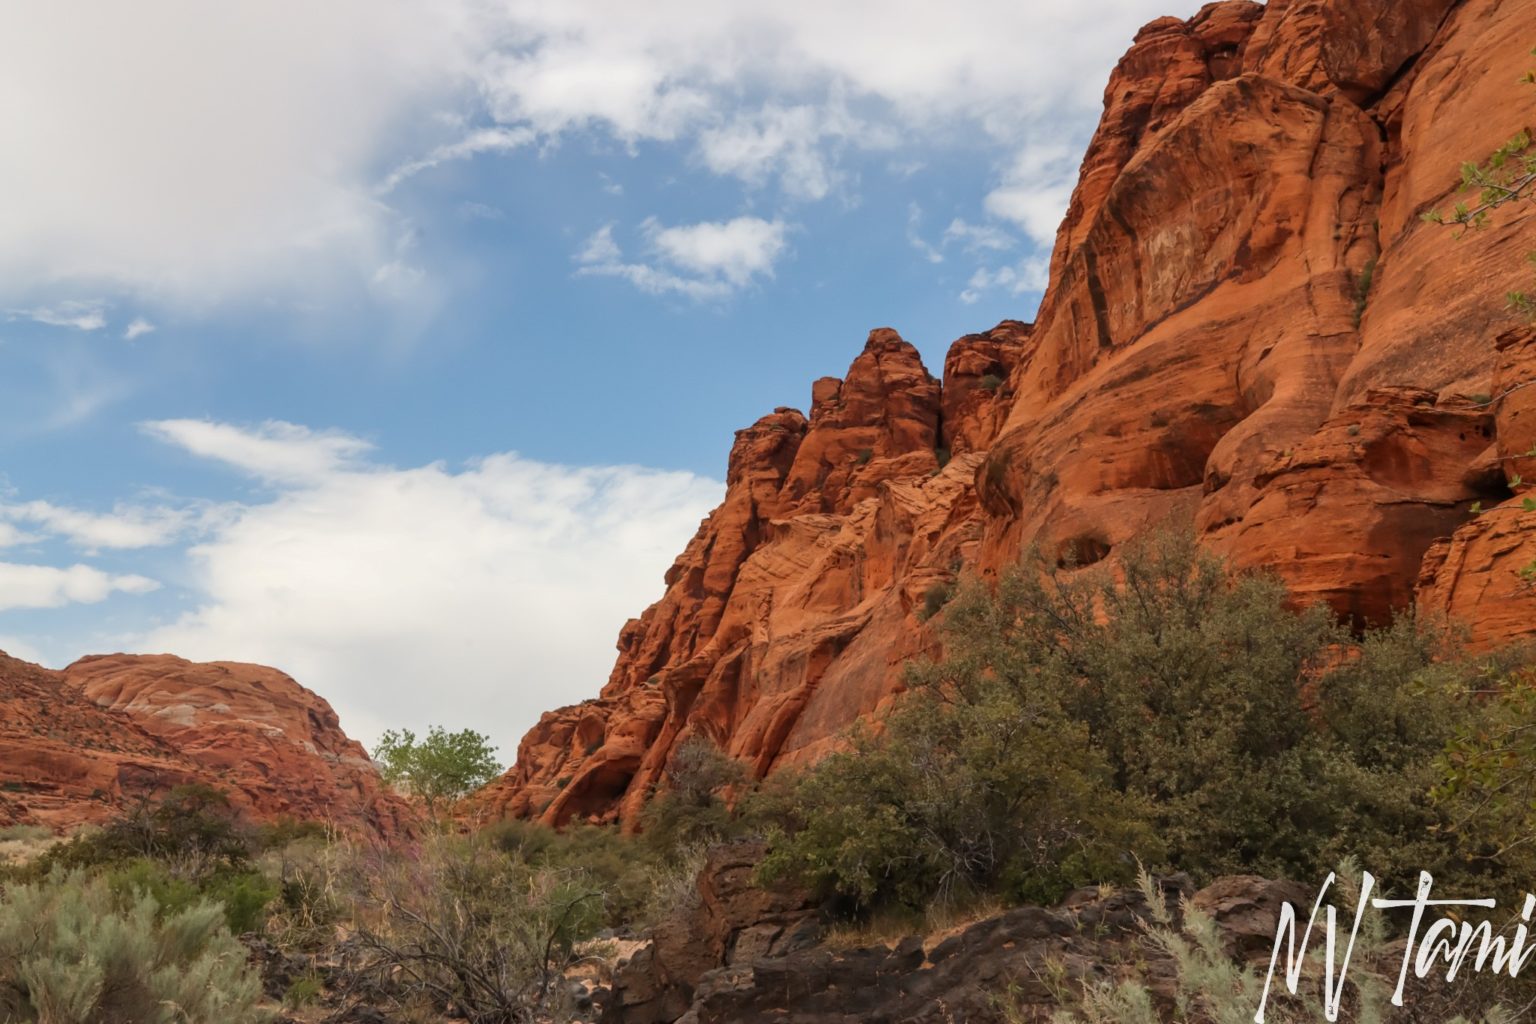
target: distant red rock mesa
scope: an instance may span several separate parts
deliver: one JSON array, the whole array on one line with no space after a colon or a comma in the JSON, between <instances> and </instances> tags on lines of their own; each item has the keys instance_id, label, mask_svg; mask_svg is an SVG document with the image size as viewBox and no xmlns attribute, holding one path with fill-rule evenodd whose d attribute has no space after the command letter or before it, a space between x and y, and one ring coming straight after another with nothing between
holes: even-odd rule
<instances>
[{"instance_id":1,"label":"distant red rock mesa","mask_svg":"<svg viewBox=\"0 0 1536 1024\"><path fill-rule=\"evenodd\" d=\"M80 825L103 822L142 800L161 796L178 785L200 783L220 789L253 821L285 818L328 822L342 831L371 837L397 836L409 828L409 809L401 799L387 792L364 748L343 733L335 713L325 701L276 669L237 663L196 664L176 657L115 655L84 658L58 673L0 654L0 824L38 824L63 832Z\"/></svg>"},{"instance_id":2,"label":"distant red rock mesa","mask_svg":"<svg viewBox=\"0 0 1536 1024\"><path fill-rule=\"evenodd\" d=\"M918 617L928 590L966 571L997 572L1033 545L1095 562L1171 514L1192 519L1205 543L1239 565L1276 571L1300 601L1322 600L1356 623L1380 622L1414 604L1464 619L1477 642L1489 645L1536 631L1536 593L1517 572L1536 558L1536 513L1524 512L1510 482L1535 473L1536 387L1501 394L1536 377L1536 338L1503 310L1505 292L1523 286L1536 230L1513 210L1460 242L1419 215L1451 201L1460 163L1489 153L1531 119L1532 95L1519 84L1536 37L1536 4L1489 0L1225 0L1184 21L1166 17L1143 28L1116 70L1051 260L1050 286L1033 325L1010 321L953 343L940 382L895 330L875 330L845 376L814 383L809 417L782 407L735 436L724 497L667 574L665 596L621 630L617 664L597 699L547 713L520 744L516 766L480 795L481 812L549 821L617 820L633 828L674 747L688 735L704 734L759 775L815 760L858 718L881 712L901 690L901 663L936 644Z\"/></svg>"}]
</instances>

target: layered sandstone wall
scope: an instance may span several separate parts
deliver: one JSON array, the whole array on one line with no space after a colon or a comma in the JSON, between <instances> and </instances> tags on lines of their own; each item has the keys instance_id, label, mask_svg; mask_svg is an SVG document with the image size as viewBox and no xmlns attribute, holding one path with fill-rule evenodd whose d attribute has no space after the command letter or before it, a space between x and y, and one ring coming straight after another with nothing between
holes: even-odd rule
<instances>
[{"instance_id":1,"label":"layered sandstone wall","mask_svg":"<svg viewBox=\"0 0 1536 1024\"><path fill-rule=\"evenodd\" d=\"M925 593L968 569L992 574L1032 547L1095 562L1170 515L1190 518L1205 542L1243 566L1277 571L1301 602L1321 600L1357 624L1378 623L1415 603L1466 619L1479 643L1495 644L1536 632L1536 589L1518 570L1536 560L1536 513L1524 511L1523 475L1536 475L1536 386L1536 336L1510 321L1502 296L1525 283L1536 226L1515 209L1460 242L1419 215L1453 200L1460 163L1490 151L1536 117L1536 93L1519 85L1536 33L1536 5L1481 0L1223 0L1188 21L1166 18L1144 27L1116 70L1051 260L1051 282L1034 326L1011 322L954 343L940 383L892 330L875 331L845 378L815 382L810 417L782 408L736 436L724 499L668 574L666 596L621 632L617 665L598 700L548 713L520 745L516 767L482 796L489 814L635 822L671 752L686 735L703 733L759 774L813 760L857 719L878 712L902 691L901 663L935 645L919 614Z\"/></svg>"}]
</instances>

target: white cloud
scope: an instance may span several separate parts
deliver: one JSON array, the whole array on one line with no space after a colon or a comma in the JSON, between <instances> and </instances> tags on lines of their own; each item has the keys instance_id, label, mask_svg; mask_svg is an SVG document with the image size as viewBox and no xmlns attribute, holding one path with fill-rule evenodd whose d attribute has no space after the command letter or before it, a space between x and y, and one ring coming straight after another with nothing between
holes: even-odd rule
<instances>
[{"instance_id":1,"label":"white cloud","mask_svg":"<svg viewBox=\"0 0 1536 1024\"><path fill-rule=\"evenodd\" d=\"M112 575L90 566L79 564L64 568L51 566L0 562L0 610L54 608L76 603L87 604L99 603L115 592L142 594L158 589L159 585L156 581L137 575Z\"/></svg>"},{"instance_id":2,"label":"white cloud","mask_svg":"<svg viewBox=\"0 0 1536 1024\"><path fill-rule=\"evenodd\" d=\"M1045 256L1031 256L1011 265L994 268L980 267L970 279L966 288L959 296L960 300L968 304L977 302L985 292L995 289L1002 289L1015 296L1029 292L1043 292L1048 280L1049 262Z\"/></svg>"},{"instance_id":3,"label":"white cloud","mask_svg":"<svg viewBox=\"0 0 1536 1024\"><path fill-rule=\"evenodd\" d=\"M1018 240L1008 232L994 225L970 223L961 218L953 219L941 236L937 245L927 241L922 232L922 210L915 202L909 205L906 240L932 264L944 262L946 251L955 245L968 253L995 253L1017 248Z\"/></svg>"},{"instance_id":4,"label":"white cloud","mask_svg":"<svg viewBox=\"0 0 1536 1024\"><path fill-rule=\"evenodd\" d=\"M457 470L438 464L406 469L336 460L304 480L289 480L269 502L242 507L191 552L200 604L195 611L132 642L139 651L169 650L198 659L244 659L280 666L337 706L350 733L367 740L388 726L434 723L488 730L509 760L520 734L550 707L592 696L607 676L619 626L662 592L662 573L721 494L721 484L686 473L627 467L569 467L539 463L510 453L487 457ZM269 433L206 423L224 452L266 449ZM262 461L239 457L265 479ZM307 437L337 436L306 430ZM244 447L230 441L244 433Z\"/></svg>"},{"instance_id":5,"label":"white cloud","mask_svg":"<svg viewBox=\"0 0 1536 1024\"><path fill-rule=\"evenodd\" d=\"M786 249L785 226L782 222L743 216L724 222L708 222L664 228L652 221L652 242L656 250L666 259L690 271L707 276L720 276L735 286L743 286L757 275L770 275L774 264Z\"/></svg>"},{"instance_id":6,"label":"white cloud","mask_svg":"<svg viewBox=\"0 0 1536 1024\"><path fill-rule=\"evenodd\" d=\"M303 289L372 267L391 230L390 213L372 197L372 179L390 149L423 137L431 110L467 85L475 48L465 6L421 0L275 0L258 4L206 4L190 0L152 0L126 5L104 0L74 4L6 4L0 12L0 114L6 150L0 176L0 298L44 293L76 281L197 304L274 287Z\"/></svg>"},{"instance_id":7,"label":"white cloud","mask_svg":"<svg viewBox=\"0 0 1536 1024\"><path fill-rule=\"evenodd\" d=\"M156 326L143 317L136 317L126 327L123 334L123 338L130 341L156 330Z\"/></svg>"},{"instance_id":8,"label":"white cloud","mask_svg":"<svg viewBox=\"0 0 1536 1024\"><path fill-rule=\"evenodd\" d=\"M906 238L910 245L920 253L929 262L935 264L942 263L945 257L941 247L935 246L927 241L922 235L922 210L916 202L909 204Z\"/></svg>"},{"instance_id":9,"label":"white cloud","mask_svg":"<svg viewBox=\"0 0 1536 1024\"><path fill-rule=\"evenodd\" d=\"M590 266L597 266L618 263L622 258L622 251L612 236L614 225L608 224L596 231L585 241L575 257L578 263Z\"/></svg>"},{"instance_id":10,"label":"white cloud","mask_svg":"<svg viewBox=\"0 0 1536 1024\"><path fill-rule=\"evenodd\" d=\"M180 447L193 454L219 461L271 483L288 483L314 480L356 464L356 460L373 448L371 444L358 438L335 432L317 432L305 427L281 421L269 421L254 430L204 420L176 419L145 422L141 428L149 435Z\"/></svg>"},{"instance_id":11,"label":"white cloud","mask_svg":"<svg viewBox=\"0 0 1536 1024\"><path fill-rule=\"evenodd\" d=\"M1037 244L1049 248L1054 242L1056 232L1070 199L1077 176L1081 154L1077 148L1059 140L1027 146L1017 152L1003 174L1001 183L986 196L984 204L988 214L1016 223Z\"/></svg>"},{"instance_id":12,"label":"white cloud","mask_svg":"<svg viewBox=\"0 0 1536 1024\"><path fill-rule=\"evenodd\" d=\"M7 505L0 503L0 518L28 523L47 534L65 537L71 544L91 552L107 549L132 549L166 545L181 535L194 521L191 510L166 507L138 507L118 505L111 514L98 514L38 500ZM5 530L11 527L0 521L0 546L5 546Z\"/></svg>"},{"instance_id":13,"label":"white cloud","mask_svg":"<svg viewBox=\"0 0 1536 1024\"><path fill-rule=\"evenodd\" d=\"M627 262L619 244L613 239L613 225L606 225L587 239L577 253L578 274L621 277L649 294L681 294L697 301L725 298L762 278L772 277L775 264L787 252L786 226L782 221L743 216L731 220L666 227L653 218L641 225L653 262Z\"/></svg>"},{"instance_id":14,"label":"white cloud","mask_svg":"<svg viewBox=\"0 0 1536 1024\"><path fill-rule=\"evenodd\" d=\"M13 547L34 542L37 538L22 531L10 523L0 521L0 548Z\"/></svg>"},{"instance_id":15,"label":"white cloud","mask_svg":"<svg viewBox=\"0 0 1536 1024\"><path fill-rule=\"evenodd\" d=\"M761 186L776 175L786 193L797 198L813 200L823 199L842 179L834 163L838 143L850 142L866 149L894 147L896 139L889 130L863 123L852 116L837 98L824 107L805 104L785 107L770 103L755 111L737 112L724 124L704 130L699 137L699 151L704 164L715 173L733 175L754 186Z\"/></svg>"},{"instance_id":16,"label":"white cloud","mask_svg":"<svg viewBox=\"0 0 1536 1024\"><path fill-rule=\"evenodd\" d=\"M103 303L99 301L70 300L50 305L9 311L10 317L29 320L49 326L68 327L83 331L99 330L107 324Z\"/></svg>"},{"instance_id":17,"label":"white cloud","mask_svg":"<svg viewBox=\"0 0 1536 1024\"><path fill-rule=\"evenodd\" d=\"M533 47L490 55L482 84L493 115L503 122L528 123L542 133L558 133L596 125L622 139L673 139L707 115L711 101L704 91L679 81L665 55L647 52L633 40L623 40L605 33L567 38L544 35ZM545 4L513 2L505 7L512 32L542 34L543 14L559 12L537 10ZM585 12L600 23L604 15L620 15L614 20L627 20L616 5Z\"/></svg>"},{"instance_id":18,"label":"white cloud","mask_svg":"<svg viewBox=\"0 0 1536 1024\"><path fill-rule=\"evenodd\" d=\"M202 305L238 294L267 296L369 282L390 263L401 220L382 195L433 165L577 132L596 132L635 147L644 140L674 141L706 168L759 187L775 182L792 199L814 199L834 193L846 179L839 166L850 151L892 150L920 163L926 149L978 131L1013 158L987 201L987 210L1047 242L1065 205L1065 188L1100 103L1103 78L1140 23L1170 11L1167 0L1102 0L1090 5L910 0L788 0L772 5L666 0L631 5L530 0L275 0L260 4L205 4L191 0L87 1L72 4L14 3L0 11L0 116L6 151L0 173L0 304L24 308L73 285ZM1171 13L1192 13L1194 0L1178 0Z\"/></svg>"},{"instance_id":19,"label":"white cloud","mask_svg":"<svg viewBox=\"0 0 1536 1024\"><path fill-rule=\"evenodd\" d=\"M1017 240L1006 231L993 225L983 225L971 224L960 218L955 218L946 229L944 236L944 245L955 243L960 245L968 252L990 251L995 252L1006 251L1017 246Z\"/></svg>"}]
</instances>

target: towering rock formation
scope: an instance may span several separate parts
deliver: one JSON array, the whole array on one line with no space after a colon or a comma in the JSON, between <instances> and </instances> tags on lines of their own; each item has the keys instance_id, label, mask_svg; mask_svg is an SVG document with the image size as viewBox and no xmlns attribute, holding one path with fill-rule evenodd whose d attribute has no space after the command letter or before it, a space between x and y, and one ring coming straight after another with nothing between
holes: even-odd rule
<instances>
[{"instance_id":1,"label":"towering rock formation","mask_svg":"<svg viewBox=\"0 0 1536 1024\"><path fill-rule=\"evenodd\" d=\"M1518 571L1536 560L1536 513L1523 510L1522 474L1536 475L1536 387L1536 333L1513 329L1502 298L1528 275L1536 228L1513 209L1459 242L1419 215L1451 201L1460 163L1493 150L1536 114L1536 92L1520 92L1536 30L1536 5L1486 0L1222 0L1186 21L1166 17L1143 28L1115 72L1051 261L1051 283L1034 326L1011 322L954 343L940 385L893 331L876 331L845 377L814 384L810 419L782 408L736 436L725 498L668 574L666 596L621 631L619 660L599 699L547 714L522 742L516 767L483 795L493 814L635 821L676 743L703 733L760 774L815 759L851 723L880 709L901 691L901 663L935 643L920 617L925 594L966 568L994 573L1031 547L1093 563L1172 514L1191 518L1205 542L1241 565L1277 571L1301 602L1322 600L1356 623L1380 622L1415 602L1468 620L1478 642L1493 644L1536 631L1536 587Z\"/></svg>"},{"instance_id":2,"label":"towering rock formation","mask_svg":"<svg viewBox=\"0 0 1536 1024\"><path fill-rule=\"evenodd\" d=\"M900 688L900 664L932 643L915 622L928 591L948 583L978 555L982 523L973 483L1007 400L1002 383L1030 347L1030 327L1006 322L989 333L960 339L951 349L944 389L924 368L916 350L890 329L874 330L846 376L816 381L809 420L795 410L779 409L738 434L729 459L726 496L667 574L666 596L621 630L618 662L599 700L547 714L519 747L516 767L482 796L492 814L541 815L554 822L619 813L632 822L675 745L691 733L703 733L760 772L816 758L851 723L879 709Z\"/></svg>"},{"instance_id":3,"label":"towering rock formation","mask_svg":"<svg viewBox=\"0 0 1536 1024\"><path fill-rule=\"evenodd\" d=\"M407 827L408 810L404 802L386 791L364 749L341 731L337 716L325 701L276 669L236 663L197 664L169 656L101 656L82 659L59 673L0 655L0 824L41 824L62 831L79 824L102 821L143 799L153 798L183 784L202 783L227 792L233 804L258 821L286 817L327 822L354 833L378 836L397 835Z\"/></svg>"}]
</instances>

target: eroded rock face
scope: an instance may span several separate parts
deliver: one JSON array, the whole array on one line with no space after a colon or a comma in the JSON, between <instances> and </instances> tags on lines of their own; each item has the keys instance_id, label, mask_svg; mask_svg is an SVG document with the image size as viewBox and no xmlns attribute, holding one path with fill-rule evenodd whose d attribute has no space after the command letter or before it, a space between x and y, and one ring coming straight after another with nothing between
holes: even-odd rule
<instances>
[{"instance_id":1,"label":"eroded rock face","mask_svg":"<svg viewBox=\"0 0 1536 1024\"><path fill-rule=\"evenodd\" d=\"M396 835L408 826L404 802L386 792L363 747L342 733L336 714L324 700L275 669L236 663L197 664L170 656L110 655L84 658L58 673L0 655L0 817L62 829L111 817L122 807L190 782L225 790L234 804L258 821L287 817L333 823L341 829L375 835Z\"/></svg>"},{"instance_id":2,"label":"eroded rock face","mask_svg":"<svg viewBox=\"0 0 1536 1024\"><path fill-rule=\"evenodd\" d=\"M782 409L737 436L726 499L672 569L665 597L622 631L618 663L599 700L548 714L523 742L516 769L485 795L488 813L634 822L678 740L703 732L760 775L819 757L855 719L881 712L902 690L901 663L937 643L918 615L928 590L967 569L995 575L1030 549L1083 562L1114 558L1125 542L1174 517L1240 566L1278 572L1300 603L1322 600L1354 624L1381 623L1415 603L1468 620L1479 643L1501 643L1536 632L1536 514L1523 509L1536 467L1536 335L1511 328L1503 294L1526 284L1536 228L1513 208L1461 241L1419 215L1453 202L1460 163L1490 152L1514 133L1534 98L1519 85L1536 31L1536 5L1484 0L1224 0L1186 21L1164 17L1143 29L1108 82L1104 111L1052 254L1050 283L1034 325L1011 322L955 343L938 384L893 331L876 331L846 377L815 383L809 420Z\"/></svg>"},{"instance_id":3,"label":"eroded rock face","mask_svg":"<svg viewBox=\"0 0 1536 1024\"><path fill-rule=\"evenodd\" d=\"M557 825L577 818L635 823L674 746L693 733L703 733L761 774L786 764L807 763L835 744L850 724L880 709L900 689L901 663L932 645L915 618L929 589L954 580L959 567L974 559L981 528L973 481L1007 394L1001 384L1027 349L1028 325L1007 322L992 332L958 340L949 356L953 421L946 420L940 383L927 372L915 348L888 329L875 330L844 378L816 382L810 418L782 408L737 435L729 464L726 496L667 574L667 595L621 631L618 662L599 699L547 714L521 743L515 768L481 794L480 810L487 815L535 816Z\"/></svg>"},{"instance_id":4,"label":"eroded rock face","mask_svg":"<svg viewBox=\"0 0 1536 1024\"><path fill-rule=\"evenodd\" d=\"M96 706L73 688L64 684L61 674L0 654L0 824L39 824L61 831L83 823L104 820L125 804L184 783L206 781L206 776L195 762L127 718Z\"/></svg>"}]
</instances>

